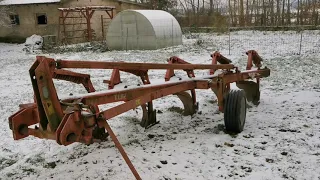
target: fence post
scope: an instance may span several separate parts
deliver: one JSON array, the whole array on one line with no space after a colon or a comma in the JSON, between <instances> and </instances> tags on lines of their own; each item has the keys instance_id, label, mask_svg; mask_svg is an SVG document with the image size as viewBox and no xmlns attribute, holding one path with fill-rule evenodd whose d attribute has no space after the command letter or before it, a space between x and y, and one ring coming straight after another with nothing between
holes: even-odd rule
<instances>
[{"instance_id":1,"label":"fence post","mask_svg":"<svg viewBox=\"0 0 320 180\"><path fill-rule=\"evenodd\" d=\"M231 53L231 38L230 31L230 27L228 28L229 34L228 32L229 38L229 56Z\"/></svg>"},{"instance_id":2,"label":"fence post","mask_svg":"<svg viewBox=\"0 0 320 180\"><path fill-rule=\"evenodd\" d=\"M102 41L106 40L105 39L105 33L104 26L103 15L101 15L101 20L102 34Z\"/></svg>"},{"instance_id":3,"label":"fence post","mask_svg":"<svg viewBox=\"0 0 320 180\"><path fill-rule=\"evenodd\" d=\"M172 39L172 48L174 46L173 39L174 39L173 36L173 31L174 33L173 28L173 20L171 20L171 26L172 24L171 30L172 28L172 35L171 33Z\"/></svg>"},{"instance_id":4,"label":"fence post","mask_svg":"<svg viewBox=\"0 0 320 180\"><path fill-rule=\"evenodd\" d=\"M303 34L303 30L302 29L300 36L300 42L299 51L299 55L301 55L302 43Z\"/></svg>"},{"instance_id":5,"label":"fence post","mask_svg":"<svg viewBox=\"0 0 320 180\"><path fill-rule=\"evenodd\" d=\"M135 21L136 35L136 46L139 48L134 48L140 50L140 46L139 39L140 39L139 34L138 23L137 19L137 15L135 13Z\"/></svg>"},{"instance_id":6,"label":"fence post","mask_svg":"<svg viewBox=\"0 0 320 180\"><path fill-rule=\"evenodd\" d=\"M126 40L126 52L128 48L127 49L128 37L128 27L127 27Z\"/></svg>"}]
</instances>

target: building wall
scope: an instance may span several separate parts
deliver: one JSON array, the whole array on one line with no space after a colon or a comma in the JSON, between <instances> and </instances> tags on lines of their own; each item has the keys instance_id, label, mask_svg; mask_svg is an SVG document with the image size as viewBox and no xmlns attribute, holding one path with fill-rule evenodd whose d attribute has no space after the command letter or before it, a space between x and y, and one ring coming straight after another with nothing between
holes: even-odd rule
<instances>
[{"instance_id":1,"label":"building wall","mask_svg":"<svg viewBox=\"0 0 320 180\"><path fill-rule=\"evenodd\" d=\"M116 2L115 1L101 0L66 0L64 1L63 2L62 7L66 8L71 7L75 7L94 6L113 6L117 9L114 9L114 17L118 11L121 10L121 6ZM101 17L105 19L102 22L106 24L104 26L112 20L106 18L110 18L106 12L104 11L95 11L92 18L91 19L91 27L94 31L95 40L103 40ZM75 42L84 41L85 41L85 39L73 39L69 41ZM86 25L82 25L82 26L78 28L85 29L86 29ZM71 26L68 26L67 29L71 29ZM76 36L80 35L78 32Z\"/></svg>"},{"instance_id":2,"label":"building wall","mask_svg":"<svg viewBox=\"0 0 320 180\"><path fill-rule=\"evenodd\" d=\"M0 27L0 41L2 37L15 38L19 38L24 39L34 34L42 35L54 35L58 37L59 31L59 17L60 13L58 8L78 7L91 6L113 6L117 9L114 10L114 16L119 12L126 9L142 9L145 7L134 4L130 4L113 0L62 0L60 4L39 4L21 5L9 6L11 14L15 14L19 15L20 25L14 25L10 27ZM103 11L96 11L93 16L91 20L91 27L95 33L95 40L100 40L104 39L102 29L101 16L103 16L105 25L111 21L107 13ZM47 13L47 25L37 25L36 13Z\"/></svg>"},{"instance_id":3,"label":"building wall","mask_svg":"<svg viewBox=\"0 0 320 180\"><path fill-rule=\"evenodd\" d=\"M57 29L59 13L57 8L60 6L54 4L41 4L37 5L24 5L10 6L10 14L14 14L19 15L19 19L20 25L14 25L7 27L0 27L0 37L17 38L25 38L30 36L34 34L45 35L57 35ZM47 17L47 25L37 25L37 20L36 13L46 13Z\"/></svg>"}]
</instances>

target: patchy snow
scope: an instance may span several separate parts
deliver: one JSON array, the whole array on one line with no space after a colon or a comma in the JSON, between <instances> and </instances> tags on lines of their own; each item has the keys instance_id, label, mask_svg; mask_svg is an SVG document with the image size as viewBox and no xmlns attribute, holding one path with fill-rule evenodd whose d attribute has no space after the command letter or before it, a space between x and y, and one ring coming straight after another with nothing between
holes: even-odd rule
<instances>
[{"instance_id":1,"label":"patchy snow","mask_svg":"<svg viewBox=\"0 0 320 180\"><path fill-rule=\"evenodd\" d=\"M35 35L29 36L31 37L26 38L26 40L25 44L28 45L37 45L42 44L43 40L43 38L41 36L37 35L33 34Z\"/></svg>"},{"instance_id":2,"label":"patchy snow","mask_svg":"<svg viewBox=\"0 0 320 180\"><path fill-rule=\"evenodd\" d=\"M43 45L43 38L40 36L35 34L31 36L26 38L25 46L25 50L28 52L32 52L32 51L41 49Z\"/></svg>"},{"instance_id":3,"label":"patchy snow","mask_svg":"<svg viewBox=\"0 0 320 180\"><path fill-rule=\"evenodd\" d=\"M54 3L58 3L62 0L4 0L0 1L0 6L3 5L15 5L30 4L39 4Z\"/></svg>"},{"instance_id":4,"label":"patchy snow","mask_svg":"<svg viewBox=\"0 0 320 180\"><path fill-rule=\"evenodd\" d=\"M304 32L304 37L309 38L302 47L302 55L297 55L298 44L295 39L300 39L300 35L292 32L256 32L240 31L232 35L232 51L228 56L228 35L198 34L196 39L184 39L184 45L153 51L112 51L103 53L87 52L44 55L58 59L82 60L94 60L166 63L166 59L174 55L193 63L210 63L210 53L217 50L230 59L244 71L246 63L245 50L256 49L264 60L264 65L271 69L271 76L261 80L261 102L259 106L248 109L246 124L243 132L235 136L231 136L223 132L223 114L216 113L215 95L211 90L197 90L197 100L199 104L199 112L192 116L183 116L178 112L182 104L175 96L168 96L154 101L154 107L158 110L157 117L160 123L147 130L140 127L139 122L141 115L140 108L125 113L110 120L111 126L143 179L247 179L253 180L278 179L298 179L315 180L320 178L320 114L319 110L320 100L320 66L319 59L320 53L318 37L319 31ZM8 117L18 110L18 104L32 102L33 96L31 82L29 78L28 71L35 59L35 54L26 54L22 51L23 45L6 44L0 43L0 60L2 67L0 82L0 113L2 114L0 132L0 179L135 179L112 141L93 144L89 146L77 143L64 147L51 140L44 140L31 137L14 142L8 123ZM105 90L107 86L101 82L110 77L112 71L100 70L78 70L82 72L92 73L92 82L99 91ZM60 81L55 81L59 96L71 93L77 94L86 92L81 86ZM152 70L149 75L153 82L162 82L166 71ZM121 73L123 83L134 85L141 82L134 76ZM209 72L200 70L196 72L196 76L206 76ZM185 72L177 70L177 77L185 77ZM194 45L198 39L204 40L202 45ZM100 108L111 107L107 105Z\"/></svg>"}]
</instances>

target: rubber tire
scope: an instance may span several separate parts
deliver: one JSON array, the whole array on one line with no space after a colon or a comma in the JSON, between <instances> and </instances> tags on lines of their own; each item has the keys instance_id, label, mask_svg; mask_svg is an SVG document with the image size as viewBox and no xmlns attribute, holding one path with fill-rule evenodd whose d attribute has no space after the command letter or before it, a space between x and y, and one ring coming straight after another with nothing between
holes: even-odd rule
<instances>
[{"instance_id":1,"label":"rubber tire","mask_svg":"<svg viewBox=\"0 0 320 180\"><path fill-rule=\"evenodd\" d=\"M224 102L224 119L225 127L228 132L238 133L242 132L244 127L246 116L247 102L246 98L245 91L240 89L235 89L237 90L230 90L230 91L226 96Z\"/></svg>"}]
</instances>

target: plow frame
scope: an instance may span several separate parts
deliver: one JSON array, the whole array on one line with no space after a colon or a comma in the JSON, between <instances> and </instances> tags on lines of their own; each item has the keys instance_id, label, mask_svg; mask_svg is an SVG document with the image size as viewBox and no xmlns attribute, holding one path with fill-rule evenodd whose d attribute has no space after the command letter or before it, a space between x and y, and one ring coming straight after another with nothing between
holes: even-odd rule
<instances>
[{"instance_id":1,"label":"plow frame","mask_svg":"<svg viewBox=\"0 0 320 180\"><path fill-rule=\"evenodd\" d=\"M40 138L50 139L54 140L61 145L68 145L75 142L79 142L89 144L102 141L109 135L125 160L136 179L141 179L110 126L108 122L112 118L137 107L141 106L143 114L141 124L144 127L149 127L157 123L156 118L156 113L153 107L153 100L170 95L177 95L182 102L184 107L184 115L192 115L198 110L195 89L212 89L217 97L219 110L224 113L224 99L226 95L230 90L230 83L236 83L244 87L252 81L255 88L257 87L260 95L259 86L260 78L269 76L271 71L267 67L261 69L261 58L256 51L252 50L247 52L248 58L246 71L242 72L227 59L218 52L211 55L212 59L212 64L191 64L179 58L174 56L168 59L168 64L112 62L59 60L38 56L29 71L30 76L34 92L34 103L20 105L20 110L9 117L9 126L13 133L13 139L18 140L24 138L30 135ZM90 75L75 72L67 70L68 68L81 69L112 69L111 79L103 81L107 84L108 90L104 91L96 92L90 79ZM83 85L89 94L87 94L60 99L59 100L54 84L53 79L63 80ZM121 83L120 72L128 72L141 78L142 84L135 87L126 87L122 89L113 89L117 84ZM161 84L151 84L148 75L149 69L167 70L164 78L165 82ZM103 111L99 111L98 105L110 103L124 101L124 103ZM174 70L183 70L188 74L186 79L170 80L175 75ZM204 77L195 77L194 70L210 70L209 75ZM254 64L257 69L252 69ZM29 126L35 125L34 129ZM215 72L218 70L222 72Z\"/></svg>"}]
</instances>

